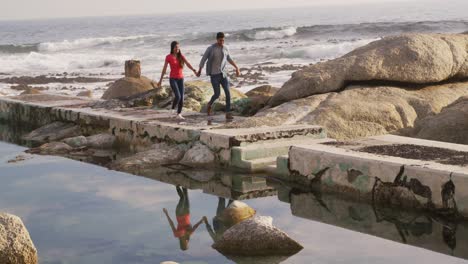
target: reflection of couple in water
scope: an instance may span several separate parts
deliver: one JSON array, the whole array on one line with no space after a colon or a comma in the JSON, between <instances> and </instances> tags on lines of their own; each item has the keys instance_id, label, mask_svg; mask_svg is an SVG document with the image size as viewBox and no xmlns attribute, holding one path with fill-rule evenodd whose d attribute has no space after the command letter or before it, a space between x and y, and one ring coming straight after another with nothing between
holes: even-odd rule
<instances>
[{"instance_id":1,"label":"reflection of couple in water","mask_svg":"<svg viewBox=\"0 0 468 264\"><path fill-rule=\"evenodd\" d=\"M194 226L191 225L190 216L190 206L187 188L178 186L176 188L179 197L179 201L176 208L176 212L177 228L174 224L168 213L167 209L163 209L175 237L179 239L181 250L187 250L191 235L195 232L202 222L205 222L207 230L214 241L220 238L222 235L229 227L224 224L222 220L222 214L224 211L233 201L230 199L226 206L225 198L219 198L216 216L213 219L213 227L209 224L206 216L202 217Z\"/></svg>"},{"instance_id":2,"label":"reflection of couple in water","mask_svg":"<svg viewBox=\"0 0 468 264\"><path fill-rule=\"evenodd\" d=\"M207 222L206 217L204 217L193 226L191 225L190 216L190 206L187 188L178 186L175 187L179 196L179 201L176 208L177 229L173 222L168 213L167 209L164 208L163 210L167 218L173 232L174 236L178 238L180 243L180 248L187 251L189 242L191 236L196 230L203 221Z\"/></svg>"}]
</instances>

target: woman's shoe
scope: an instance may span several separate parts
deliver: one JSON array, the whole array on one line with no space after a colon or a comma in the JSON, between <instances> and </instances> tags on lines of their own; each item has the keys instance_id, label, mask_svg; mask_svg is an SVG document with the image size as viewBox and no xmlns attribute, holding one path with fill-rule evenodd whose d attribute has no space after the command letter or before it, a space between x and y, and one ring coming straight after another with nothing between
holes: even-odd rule
<instances>
[{"instance_id":1,"label":"woman's shoe","mask_svg":"<svg viewBox=\"0 0 468 264\"><path fill-rule=\"evenodd\" d=\"M233 115L230 113L226 113L226 120L230 121L234 119Z\"/></svg>"},{"instance_id":2,"label":"woman's shoe","mask_svg":"<svg viewBox=\"0 0 468 264\"><path fill-rule=\"evenodd\" d=\"M177 114L176 119L180 120L184 120L185 119L181 114Z\"/></svg>"}]
</instances>

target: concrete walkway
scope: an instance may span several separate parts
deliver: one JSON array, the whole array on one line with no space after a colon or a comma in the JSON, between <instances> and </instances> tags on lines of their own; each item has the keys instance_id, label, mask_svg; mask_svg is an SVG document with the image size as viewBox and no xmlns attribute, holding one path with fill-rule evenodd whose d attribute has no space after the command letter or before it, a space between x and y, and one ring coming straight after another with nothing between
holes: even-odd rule
<instances>
[{"instance_id":1,"label":"concrete walkway","mask_svg":"<svg viewBox=\"0 0 468 264\"><path fill-rule=\"evenodd\" d=\"M167 110L154 110L148 107L130 108L115 108L109 109L96 107L98 101L85 98L42 94L0 98L0 120L6 120L17 123L25 123L38 127L57 121L70 122L80 125L83 130L91 134L97 131L110 133L116 136L120 142L135 148L146 146L162 141L175 144L193 144L198 141L207 146L215 153L217 161L222 165L239 168L251 172L264 171L270 166L274 167L277 156L287 154L290 144L327 137L324 129L318 126L306 125L290 125L286 126L240 129L224 129L225 121L224 115L209 117L202 113L188 112L184 113L185 120L175 120ZM259 144L252 148L245 147L252 144ZM266 148L263 152L255 150L259 148ZM242 154L249 151L250 155L239 154L239 150ZM283 139L288 139L289 143L282 142ZM247 148L241 149L233 150L234 148ZM235 117L239 119L244 117Z\"/></svg>"}]
</instances>

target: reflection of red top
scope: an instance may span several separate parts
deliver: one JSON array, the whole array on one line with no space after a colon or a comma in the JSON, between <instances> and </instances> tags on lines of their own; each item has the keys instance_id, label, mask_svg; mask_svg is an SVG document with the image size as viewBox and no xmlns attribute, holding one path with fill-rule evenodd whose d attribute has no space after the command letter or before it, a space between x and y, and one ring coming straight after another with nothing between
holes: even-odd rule
<instances>
[{"instance_id":1,"label":"reflection of red top","mask_svg":"<svg viewBox=\"0 0 468 264\"><path fill-rule=\"evenodd\" d=\"M165 60L170 66L171 71L170 74L170 78L179 79L180 79L184 78L183 73L183 69L180 65L178 60L177 60L176 56L175 56L171 54L167 55ZM185 58L182 54L182 57L185 61Z\"/></svg>"},{"instance_id":2,"label":"reflection of red top","mask_svg":"<svg viewBox=\"0 0 468 264\"><path fill-rule=\"evenodd\" d=\"M178 238L184 236L187 232L187 228L188 230L191 226L190 219L190 214L185 214L187 215L177 216L176 216L178 224L177 229L174 233L174 236Z\"/></svg>"}]
</instances>

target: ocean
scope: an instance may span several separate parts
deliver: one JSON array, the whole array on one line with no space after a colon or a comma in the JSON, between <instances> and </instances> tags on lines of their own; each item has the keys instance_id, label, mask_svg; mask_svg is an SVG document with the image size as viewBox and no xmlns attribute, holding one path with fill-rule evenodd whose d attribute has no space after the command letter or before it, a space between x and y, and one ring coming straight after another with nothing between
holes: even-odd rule
<instances>
[{"instance_id":1,"label":"ocean","mask_svg":"<svg viewBox=\"0 0 468 264\"><path fill-rule=\"evenodd\" d=\"M226 42L234 59L242 69L243 77L232 82L243 92L262 84L270 84L280 88L293 72L302 66L338 57L358 47L385 36L406 33L456 33L468 31L468 1L418 1L406 3L385 3L361 5L309 7L303 8L254 10L131 16L97 17L21 21L0 21L0 95L12 95L21 92L10 88L14 83L4 79L16 76L78 76L83 77L98 76L104 80L67 84L59 82L43 84L50 92L73 95L86 89L93 90L93 97L100 97L110 81L122 77L124 60L137 59L142 62L142 75L158 80L171 41L176 40L181 43L181 49L192 65L197 66L206 47L214 42L216 32L223 31L227 34ZM185 73L187 80L196 79L188 69Z\"/></svg>"}]
</instances>

